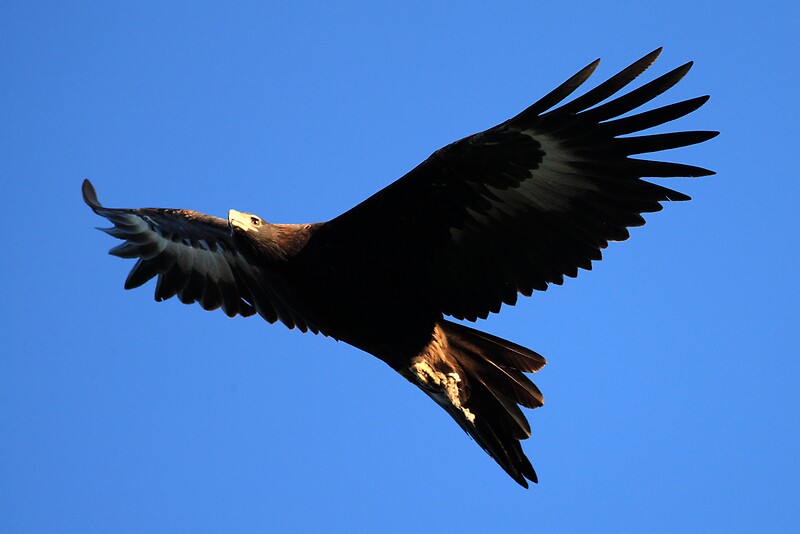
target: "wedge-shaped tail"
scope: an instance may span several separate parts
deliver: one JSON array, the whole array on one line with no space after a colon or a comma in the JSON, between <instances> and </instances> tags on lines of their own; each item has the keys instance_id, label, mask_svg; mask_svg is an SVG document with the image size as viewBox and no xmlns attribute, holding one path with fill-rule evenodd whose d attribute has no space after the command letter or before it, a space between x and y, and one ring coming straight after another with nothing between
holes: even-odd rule
<instances>
[{"instance_id":1,"label":"wedge-shaped tail","mask_svg":"<svg viewBox=\"0 0 800 534\"><path fill-rule=\"evenodd\" d=\"M531 436L530 426L520 407L535 408L543 405L543 396L537 387L524 373L536 372L546 364L545 359L533 351L492 335L450 321L441 321L435 328L432 340L424 352L412 360L406 376L448 412L463 429L515 480L524 487L528 487L527 479L537 483L537 476L530 462L523 452L520 441Z\"/></svg>"}]
</instances>

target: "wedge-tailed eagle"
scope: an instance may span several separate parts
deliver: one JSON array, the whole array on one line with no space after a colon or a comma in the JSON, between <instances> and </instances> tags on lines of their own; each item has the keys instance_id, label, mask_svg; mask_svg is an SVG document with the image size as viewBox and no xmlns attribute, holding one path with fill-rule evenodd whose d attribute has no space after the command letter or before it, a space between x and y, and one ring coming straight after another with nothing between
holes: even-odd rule
<instances>
[{"instance_id":1,"label":"wedge-tailed eagle","mask_svg":"<svg viewBox=\"0 0 800 534\"><path fill-rule=\"evenodd\" d=\"M475 321L516 302L519 294L527 296L591 268L609 242L628 239L628 228L645 224L641 214L661 210L661 202L689 200L686 195L641 179L706 176L714 173L701 167L630 157L701 143L718 134L704 130L630 136L685 116L707 102L707 95L641 112L639 108L678 83L691 67L689 62L623 95L616 94L655 62L659 48L581 96L561 103L592 75L600 60L596 60L518 115L494 127L443 147L400 179L329 222L306 224L272 224L257 216L230 210L227 220L184 209L122 209L102 207L90 182L83 181L82 196L91 209L114 225L102 231L124 242L109 251L113 255L137 260L123 286L130 290L156 277L155 298L158 302L176 296L182 303L198 303L206 310L220 309L230 317L259 315L265 320L339 339L380 359L436 401L516 482L525 487L538 478L519 441L530 437L530 426L522 409L543 405L543 396L526 374L543 368L546 359L530 349L444 318Z\"/></svg>"}]
</instances>

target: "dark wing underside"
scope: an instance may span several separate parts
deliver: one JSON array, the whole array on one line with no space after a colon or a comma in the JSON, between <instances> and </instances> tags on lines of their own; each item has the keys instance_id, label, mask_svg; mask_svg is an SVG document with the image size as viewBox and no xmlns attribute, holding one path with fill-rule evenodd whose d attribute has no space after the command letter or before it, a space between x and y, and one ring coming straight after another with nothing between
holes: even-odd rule
<instances>
[{"instance_id":1,"label":"dark wing underside","mask_svg":"<svg viewBox=\"0 0 800 534\"><path fill-rule=\"evenodd\" d=\"M269 281L257 267L247 262L232 242L227 220L188 210L154 208L132 209L107 208L100 204L93 185L86 179L82 185L83 198L95 213L109 220L115 226L99 229L125 242L109 250L109 254L124 258L138 259L125 281L125 289L137 288L156 276L155 300L160 301L176 296L184 304L197 302L206 310L222 309L228 316L251 316L257 312L270 323L280 320L290 327L296 326L305 332L310 326L289 311L269 285Z\"/></svg>"},{"instance_id":2,"label":"dark wing underside","mask_svg":"<svg viewBox=\"0 0 800 534\"><path fill-rule=\"evenodd\" d=\"M704 168L629 157L700 143L715 136L717 132L697 131L627 136L677 119L699 108L709 97L699 97L621 118L666 91L685 75L692 63L685 64L628 93L608 100L652 64L661 49L648 55L585 94L551 110L589 78L599 61L592 63L519 115L493 128L454 143L438 151L399 180L323 226L319 234L342 244L355 235L370 247L347 247L348 251L361 250L359 257L350 258L366 270L400 266L432 289L432 300L442 313L470 321L498 311L503 303L515 304L518 292L527 295L552 283L561 284L564 276L576 277L579 267L588 270L609 242L628 239L628 228L645 224L641 214L660 210L662 201L689 199L686 195L646 181L642 177L694 177L714 174Z\"/></svg>"}]
</instances>

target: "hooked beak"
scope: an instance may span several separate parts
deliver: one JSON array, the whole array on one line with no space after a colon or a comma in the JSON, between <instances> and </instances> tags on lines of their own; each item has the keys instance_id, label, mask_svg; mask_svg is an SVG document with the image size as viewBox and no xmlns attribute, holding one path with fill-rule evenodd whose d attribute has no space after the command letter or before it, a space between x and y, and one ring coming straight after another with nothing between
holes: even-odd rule
<instances>
[{"instance_id":1,"label":"hooked beak","mask_svg":"<svg viewBox=\"0 0 800 534\"><path fill-rule=\"evenodd\" d=\"M249 225L249 217L245 214L232 209L228 212L228 222L231 232L235 228L245 231L250 231L251 229Z\"/></svg>"}]
</instances>

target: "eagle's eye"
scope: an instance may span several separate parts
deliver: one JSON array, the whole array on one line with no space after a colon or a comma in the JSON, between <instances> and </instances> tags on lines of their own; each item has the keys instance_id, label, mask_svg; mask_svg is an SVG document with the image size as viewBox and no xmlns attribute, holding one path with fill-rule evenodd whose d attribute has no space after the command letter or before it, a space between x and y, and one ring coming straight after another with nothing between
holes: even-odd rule
<instances>
[{"instance_id":1,"label":"eagle's eye","mask_svg":"<svg viewBox=\"0 0 800 534\"><path fill-rule=\"evenodd\" d=\"M251 217L251 222L252 226L259 226L261 222L257 217Z\"/></svg>"}]
</instances>

